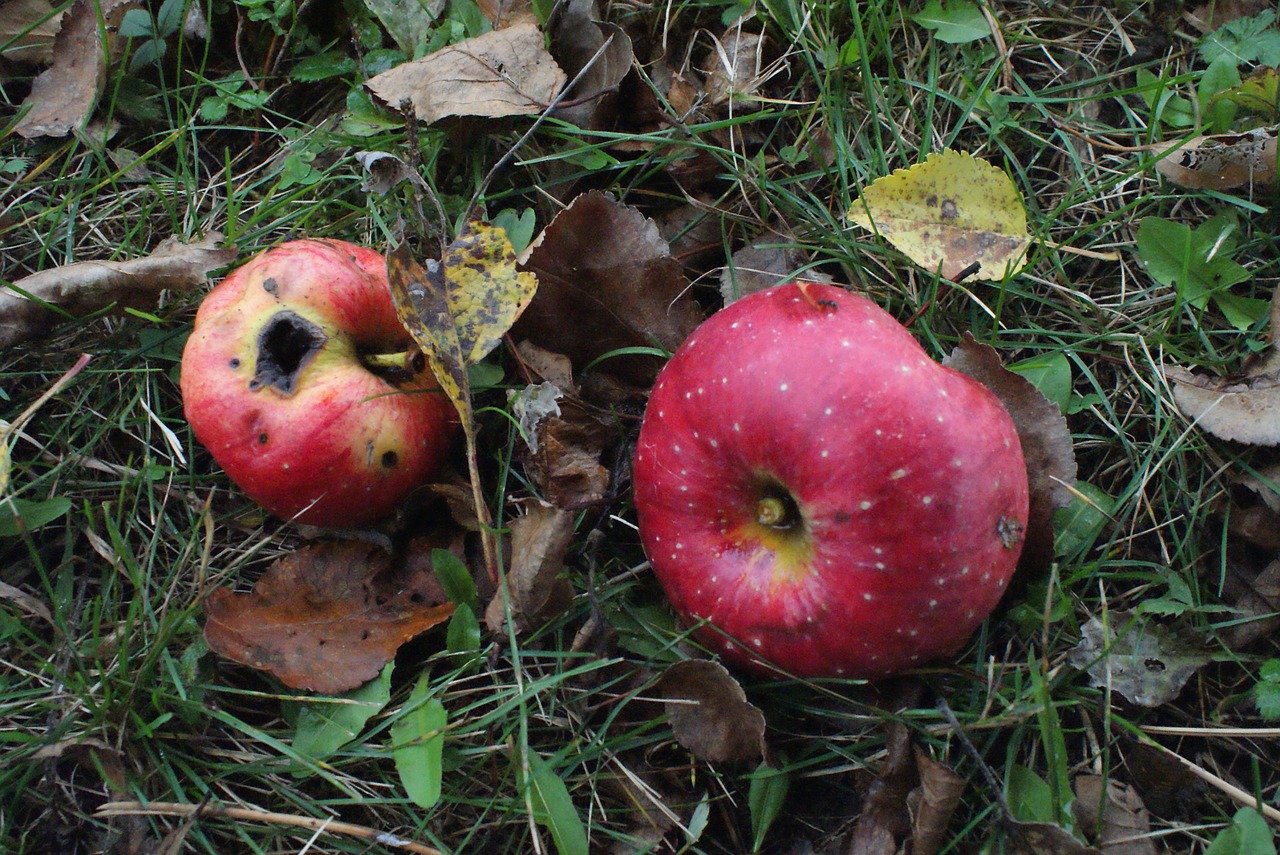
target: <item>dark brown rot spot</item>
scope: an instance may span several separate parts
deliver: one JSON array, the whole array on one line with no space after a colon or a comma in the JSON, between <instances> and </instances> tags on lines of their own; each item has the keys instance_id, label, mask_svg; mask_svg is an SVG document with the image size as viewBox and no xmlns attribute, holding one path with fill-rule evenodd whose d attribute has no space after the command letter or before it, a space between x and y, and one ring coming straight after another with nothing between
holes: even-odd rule
<instances>
[{"instance_id":1,"label":"dark brown rot spot","mask_svg":"<svg viewBox=\"0 0 1280 855\"><path fill-rule=\"evenodd\" d=\"M274 278L268 277L263 282L263 287L265 291L273 295L273 296L278 295L278 284Z\"/></svg>"},{"instance_id":2,"label":"dark brown rot spot","mask_svg":"<svg viewBox=\"0 0 1280 855\"><path fill-rule=\"evenodd\" d=\"M264 387L270 387L287 396L294 394L298 376L302 370L327 341L327 335L318 325L291 311L281 311L272 317L260 332L257 345L258 351L255 373L249 388L255 391Z\"/></svg>"},{"instance_id":3,"label":"dark brown rot spot","mask_svg":"<svg viewBox=\"0 0 1280 855\"><path fill-rule=\"evenodd\" d=\"M997 524L997 532L1005 549L1012 549L1023 540L1023 526L1014 518L1001 516Z\"/></svg>"},{"instance_id":4,"label":"dark brown rot spot","mask_svg":"<svg viewBox=\"0 0 1280 855\"><path fill-rule=\"evenodd\" d=\"M258 441L260 445L264 445L268 444L269 440L268 434L264 432L258 435Z\"/></svg>"},{"instance_id":5,"label":"dark brown rot spot","mask_svg":"<svg viewBox=\"0 0 1280 855\"><path fill-rule=\"evenodd\" d=\"M397 465L398 461L398 456L396 452L390 450L383 453L381 457L381 463L384 468L391 469Z\"/></svg>"},{"instance_id":6,"label":"dark brown rot spot","mask_svg":"<svg viewBox=\"0 0 1280 855\"><path fill-rule=\"evenodd\" d=\"M241 360L238 358L233 358L229 360L229 365L233 370L238 369L241 365Z\"/></svg>"},{"instance_id":7,"label":"dark brown rot spot","mask_svg":"<svg viewBox=\"0 0 1280 855\"><path fill-rule=\"evenodd\" d=\"M852 516L849 512L841 510L836 512L835 513L833 518L836 523L840 524L844 524L848 523L852 520Z\"/></svg>"},{"instance_id":8,"label":"dark brown rot spot","mask_svg":"<svg viewBox=\"0 0 1280 855\"><path fill-rule=\"evenodd\" d=\"M940 213L941 219L955 219L958 215L958 209L954 200L946 199L941 204Z\"/></svg>"}]
</instances>

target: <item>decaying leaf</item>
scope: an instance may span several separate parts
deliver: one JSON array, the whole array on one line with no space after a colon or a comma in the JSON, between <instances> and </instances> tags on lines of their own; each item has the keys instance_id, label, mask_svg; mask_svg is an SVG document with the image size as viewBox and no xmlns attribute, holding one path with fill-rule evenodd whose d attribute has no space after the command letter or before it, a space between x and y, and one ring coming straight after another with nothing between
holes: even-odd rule
<instances>
[{"instance_id":1,"label":"decaying leaf","mask_svg":"<svg viewBox=\"0 0 1280 855\"><path fill-rule=\"evenodd\" d=\"M412 170L404 160L393 154L381 151L360 151L355 153L355 159L368 173L361 185L361 191L379 196L385 195L402 182L406 180L425 187L425 180Z\"/></svg>"},{"instance_id":2,"label":"decaying leaf","mask_svg":"<svg viewBox=\"0 0 1280 855\"><path fill-rule=\"evenodd\" d=\"M1203 429L1223 439L1258 445L1280 445L1280 288L1272 297L1269 339L1271 346L1269 354L1240 375L1221 377L1196 375L1177 367L1165 367L1162 372L1173 385L1173 397L1180 411Z\"/></svg>"},{"instance_id":3,"label":"decaying leaf","mask_svg":"<svg viewBox=\"0 0 1280 855\"><path fill-rule=\"evenodd\" d=\"M495 30L505 29L517 23L524 22L536 22L537 17L533 9L532 0L477 0L477 5L484 16L491 24Z\"/></svg>"},{"instance_id":4,"label":"decaying leaf","mask_svg":"<svg viewBox=\"0 0 1280 855\"><path fill-rule=\"evenodd\" d=\"M764 752L765 719L760 710L748 702L741 686L723 666L709 660L682 660L669 666L657 683L657 690L665 700L665 708L676 740L699 759L711 763L743 762L759 760Z\"/></svg>"},{"instance_id":5,"label":"decaying leaf","mask_svg":"<svg viewBox=\"0 0 1280 855\"><path fill-rule=\"evenodd\" d=\"M517 634L539 626L559 615L572 601L574 594L572 586L564 574L564 563L566 552L573 538L575 519L573 514L547 505L535 504L511 523L511 567L506 576L511 621ZM491 600L485 614L486 623L492 632L501 633L506 623L508 602L499 594Z\"/></svg>"},{"instance_id":6,"label":"decaying leaf","mask_svg":"<svg viewBox=\"0 0 1280 855\"><path fill-rule=\"evenodd\" d=\"M616 435L616 431L576 400L566 398L559 401L556 414L551 414L539 421L531 438L537 437L524 459L526 473L538 487L544 499L556 507L571 510L587 507L605 498L610 482L610 471L601 462L601 455Z\"/></svg>"},{"instance_id":7,"label":"decaying leaf","mask_svg":"<svg viewBox=\"0 0 1280 855\"><path fill-rule=\"evenodd\" d=\"M0 55L6 60L39 64L52 63L54 42L65 11L56 10L49 0L9 0L0 5Z\"/></svg>"},{"instance_id":8,"label":"decaying leaf","mask_svg":"<svg viewBox=\"0 0 1280 855\"><path fill-rule=\"evenodd\" d=\"M1219 635L1230 649L1239 650L1260 640L1272 638L1280 626L1280 558L1266 562L1254 562L1229 551L1225 568L1226 572L1221 576L1222 596L1237 612L1237 622L1220 630ZM1215 581L1219 578L1215 572Z\"/></svg>"},{"instance_id":9,"label":"decaying leaf","mask_svg":"<svg viewBox=\"0 0 1280 855\"><path fill-rule=\"evenodd\" d=\"M940 850L950 839L948 833L950 821L959 805L968 780L949 767L933 759L917 745L914 750L919 785L908 794L907 803L912 819L912 855L932 855Z\"/></svg>"},{"instance_id":10,"label":"decaying leaf","mask_svg":"<svg viewBox=\"0 0 1280 855\"><path fill-rule=\"evenodd\" d=\"M465 225L443 255L442 262L448 287L446 295L449 310L454 320L463 356L468 365L477 363L492 351L531 301L538 287L538 281L532 273L517 271L514 251L504 229L474 221Z\"/></svg>"},{"instance_id":11,"label":"decaying leaf","mask_svg":"<svg viewBox=\"0 0 1280 855\"><path fill-rule=\"evenodd\" d=\"M1156 171L1179 186L1191 189L1226 190L1246 186L1265 187L1274 186L1277 180L1277 128L1271 127L1236 133L1198 136L1184 142L1161 144L1155 150L1170 152L1155 162Z\"/></svg>"},{"instance_id":12,"label":"decaying leaf","mask_svg":"<svg viewBox=\"0 0 1280 855\"><path fill-rule=\"evenodd\" d=\"M13 127L23 138L60 137L85 124L96 105L106 76L107 62L120 22L129 8L138 6L138 0L105 0L101 3L79 0L65 14L54 43L53 64L35 78L29 95L23 103L24 108L30 108Z\"/></svg>"},{"instance_id":13,"label":"decaying leaf","mask_svg":"<svg viewBox=\"0 0 1280 855\"><path fill-rule=\"evenodd\" d=\"M1186 635L1126 611L1111 611L1106 622L1097 617L1091 618L1081 629L1082 638L1067 658L1070 665L1086 672L1094 686L1106 687L1140 706L1155 707L1172 701L1195 672L1211 660L1202 644Z\"/></svg>"},{"instance_id":14,"label":"decaying leaf","mask_svg":"<svg viewBox=\"0 0 1280 855\"><path fill-rule=\"evenodd\" d=\"M1150 815L1137 792L1132 786L1096 775L1080 775L1072 782L1076 797L1071 806L1080 828L1095 842L1105 855L1157 855L1158 850L1150 832Z\"/></svg>"},{"instance_id":15,"label":"decaying leaf","mask_svg":"<svg viewBox=\"0 0 1280 855\"><path fill-rule=\"evenodd\" d=\"M1239 18L1253 16L1273 6L1272 0L1208 0L1198 4L1184 13L1186 19L1201 33L1209 32Z\"/></svg>"},{"instance_id":16,"label":"decaying leaf","mask_svg":"<svg viewBox=\"0 0 1280 855\"><path fill-rule=\"evenodd\" d=\"M235 247L219 248L222 234L211 233L203 239L186 245L173 237L161 243L151 255L126 261L84 261L42 271L20 279L0 293L0 347L8 347L46 331L66 317L48 307L55 307L72 316L88 314L116 304L133 308L154 307L161 290L187 290L203 285L209 272L235 260Z\"/></svg>"},{"instance_id":17,"label":"decaying leaf","mask_svg":"<svg viewBox=\"0 0 1280 855\"><path fill-rule=\"evenodd\" d=\"M0 580L0 600L7 600L12 602L29 615L40 618L52 626L56 625L49 609L40 599L16 587Z\"/></svg>"},{"instance_id":18,"label":"decaying leaf","mask_svg":"<svg viewBox=\"0 0 1280 855\"><path fill-rule=\"evenodd\" d=\"M955 279L978 263L977 279L1000 280L1023 269L1029 242L1025 209L1016 188L1006 172L967 153L948 150L930 154L924 162L880 178L865 188L848 213L851 222L882 235L917 264L948 279Z\"/></svg>"},{"instance_id":19,"label":"decaying leaf","mask_svg":"<svg viewBox=\"0 0 1280 855\"><path fill-rule=\"evenodd\" d=\"M748 294L800 278L809 281L830 281L830 277L813 271L806 272L803 276L797 276L797 272L804 262L804 254L796 245L793 237L774 230L770 230L749 245L733 253L728 264L722 270L720 276L720 290L726 305Z\"/></svg>"},{"instance_id":20,"label":"decaying leaf","mask_svg":"<svg viewBox=\"0 0 1280 855\"><path fill-rule=\"evenodd\" d=\"M1077 471L1070 431L1059 407L1048 399L1023 377L1005 368L996 351L967 334L960 345L942 363L976 379L996 394L1010 414L1018 432L1026 464L1030 491L1030 509L1019 566L1024 569L1043 569L1054 559L1054 540L1053 517L1057 510L1070 504L1071 496L1069 486L1075 483Z\"/></svg>"},{"instance_id":21,"label":"decaying leaf","mask_svg":"<svg viewBox=\"0 0 1280 855\"><path fill-rule=\"evenodd\" d=\"M1245 474L1236 479L1232 492L1232 501L1228 517L1229 530L1231 534L1254 546L1280 553L1280 463L1259 468L1257 475Z\"/></svg>"},{"instance_id":22,"label":"decaying leaf","mask_svg":"<svg viewBox=\"0 0 1280 855\"><path fill-rule=\"evenodd\" d=\"M456 408L465 429L471 430L472 412L467 359L452 312L444 268L438 261L428 259L424 266L417 263L406 245L400 244L387 257L389 283L399 318L421 349L442 389Z\"/></svg>"},{"instance_id":23,"label":"decaying leaf","mask_svg":"<svg viewBox=\"0 0 1280 855\"><path fill-rule=\"evenodd\" d=\"M848 847L850 851L872 855L896 855L911 833L911 819L907 803L909 793L916 786L918 779L910 730L901 721L893 721L887 724L887 756L865 800L861 813L854 826Z\"/></svg>"},{"instance_id":24,"label":"decaying leaf","mask_svg":"<svg viewBox=\"0 0 1280 855\"><path fill-rule=\"evenodd\" d=\"M613 114L618 88L632 67L634 56L631 40L617 24L595 20L595 0L571 0L553 19L555 24L552 43L555 59L570 80L576 81L561 105L553 112L556 117L585 128L600 128L608 125Z\"/></svg>"},{"instance_id":25,"label":"decaying leaf","mask_svg":"<svg viewBox=\"0 0 1280 855\"><path fill-rule=\"evenodd\" d=\"M764 55L766 40L762 34L745 31L736 24L713 41L713 47L705 59L703 69L706 73L705 92L707 102L714 106L733 102L737 111L749 111L759 104L753 97L770 75L777 72L767 70Z\"/></svg>"},{"instance_id":26,"label":"decaying leaf","mask_svg":"<svg viewBox=\"0 0 1280 855\"><path fill-rule=\"evenodd\" d=\"M518 335L547 350L568 356L579 373L596 359L616 350L633 347L675 349L702 319L700 309L690 295L678 261L672 258L654 223L633 208L619 203L610 195L594 191L577 197L540 235L523 266L538 275L539 293L513 328ZM636 386L650 385L664 361L660 357L631 354L609 359L597 368Z\"/></svg>"},{"instance_id":27,"label":"decaying leaf","mask_svg":"<svg viewBox=\"0 0 1280 855\"><path fill-rule=\"evenodd\" d=\"M404 574L379 548L356 542L324 542L302 548L273 563L248 594L217 589L206 600L205 639L213 651L248 666L270 672L288 687L334 695L351 690L376 677L402 644L447 619L454 611L434 576L426 572Z\"/></svg>"},{"instance_id":28,"label":"decaying leaf","mask_svg":"<svg viewBox=\"0 0 1280 855\"><path fill-rule=\"evenodd\" d=\"M566 83L566 75L556 64L545 47L543 35L533 22L521 22L446 47L423 58L399 65L368 80L365 84L373 94L393 108L408 99L418 120L428 123L455 116L475 116L492 118L539 113L547 107Z\"/></svg>"}]
</instances>

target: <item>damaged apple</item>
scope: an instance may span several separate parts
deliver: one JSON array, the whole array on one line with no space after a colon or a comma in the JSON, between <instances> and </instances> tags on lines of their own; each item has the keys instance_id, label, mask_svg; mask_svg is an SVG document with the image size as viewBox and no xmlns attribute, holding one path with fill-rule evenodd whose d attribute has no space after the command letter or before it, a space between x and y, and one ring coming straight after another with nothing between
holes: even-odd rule
<instances>
[{"instance_id":1,"label":"damaged apple","mask_svg":"<svg viewBox=\"0 0 1280 855\"><path fill-rule=\"evenodd\" d=\"M185 414L194 432L234 482L253 499L276 516L318 526L359 526L384 516L439 466L448 448L457 417L429 373L405 358L413 342L395 314L383 256L371 249L335 240L296 240L263 252L229 275L202 302L182 358L181 385Z\"/></svg>"}]
</instances>

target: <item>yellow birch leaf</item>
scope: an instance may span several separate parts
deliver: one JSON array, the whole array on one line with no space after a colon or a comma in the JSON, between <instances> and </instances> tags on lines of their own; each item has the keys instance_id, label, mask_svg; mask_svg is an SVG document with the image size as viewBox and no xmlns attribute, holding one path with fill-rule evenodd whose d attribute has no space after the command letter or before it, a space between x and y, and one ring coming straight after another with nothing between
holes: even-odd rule
<instances>
[{"instance_id":1,"label":"yellow birch leaf","mask_svg":"<svg viewBox=\"0 0 1280 855\"><path fill-rule=\"evenodd\" d=\"M401 244L388 254L387 261L389 282L398 317L422 351L442 389L458 410L464 430L469 431L472 421L467 361L460 342L457 327L449 305L447 282L443 266L435 260L427 260L425 268L415 260L406 245Z\"/></svg>"},{"instance_id":2,"label":"yellow birch leaf","mask_svg":"<svg viewBox=\"0 0 1280 855\"><path fill-rule=\"evenodd\" d=\"M447 297L450 311L455 321L462 352L468 364L476 363L492 351L532 299L537 288L537 277L531 272L517 272L515 253L504 229L477 221L467 224L446 251L443 259L444 275L448 285Z\"/></svg>"},{"instance_id":3,"label":"yellow birch leaf","mask_svg":"<svg viewBox=\"0 0 1280 855\"><path fill-rule=\"evenodd\" d=\"M1024 205L1010 178L1003 170L963 152L949 150L929 155L924 162L881 178L866 187L847 215L851 222L882 235L914 262L952 281L966 273L980 279L1001 279L1018 271L1026 264L1026 251L1030 243Z\"/></svg>"}]
</instances>

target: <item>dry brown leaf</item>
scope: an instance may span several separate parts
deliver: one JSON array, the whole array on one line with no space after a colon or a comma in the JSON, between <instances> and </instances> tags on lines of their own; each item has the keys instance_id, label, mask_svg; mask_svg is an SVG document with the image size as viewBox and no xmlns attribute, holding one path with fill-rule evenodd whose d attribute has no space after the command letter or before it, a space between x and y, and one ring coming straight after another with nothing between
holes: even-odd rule
<instances>
[{"instance_id":1,"label":"dry brown leaf","mask_svg":"<svg viewBox=\"0 0 1280 855\"><path fill-rule=\"evenodd\" d=\"M139 6L138 0L104 0L97 2L78 0L64 15L54 45L53 64L34 79L30 93L22 105L30 110L13 126L19 135L28 139L45 136L60 137L85 124L96 105L105 79L107 63L119 24L128 8ZM109 43L103 43L104 33Z\"/></svg>"},{"instance_id":2,"label":"dry brown leaf","mask_svg":"<svg viewBox=\"0 0 1280 855\"><path fill-rule=\"evenodd\" d=\"M556 117L585 128L603 128L611 123L616 110L618 88L631 68L634 58L631 40L619 26L595 19L595 0L571 0L557 16L553 16L554 26L552 49L556 62L575 83L566 96L565 103L553 112Z\"/></svg>"},{"instance_id":3,"label":"dry brown leaf","mask_svg":"<svg viewBox=\"0 0 1280 855\"><path fill-rule=\"evenodd\" d=\"M14 603L24 611L33 616L41 618L52 626L56 626L49 608L38 598L16 587L0 580L0 600L8 600Z\"/></svg>"},{"instance_id":4,"label":"dry brown leaf","mask_svg":"<svg viewBox=\"0 0 1280 855\"><path fill-rule=\"evenodd\" d=\"M749 245L734 252L728 265L723 268L720 275L720 289L725 305L751 293L798 279L815 282L831 282L831 276L808 270L803 276L796 276L805 259L803 251L796 246L794 237L775 230L770 230Z\"/></svg>"},{"instance_id":5,"label":"dry brown leaf","mask_svg":"<svg viewBox=\"0 0 1280 855\"><path fill-rule=\"evenodd\" d=\"M1009 836L1003 851L1011 855L1102 855L1101 850L1080 842L1069 831L1050 823L1020 822L1006 819L1002 824Z\"/></svg>"},{"instance_id":6,"label":"dry brown leaf","mask_svg":"<svg viewBox=\"0 0 1280 855\"><path fill-rule=\"evenodd\" d=\"M1229 552L1221 582L1223 599L1235 609L1239 621L1221 629L1218 634L1230 650L1240 650L1260 640L1272 638L1280 627L1280 557L1261 566L1249 557Z\"/></svg>"},{"instance_id":7,"label":"dry brown leaf","mask_svg":"<svg viewBox=\"0 0 1280 855\"><path fill-rule=\"evenodd\" d=\"M1205 788L1205 783L1180 759L1155 746L1134 742L1125 751L1125 764L1143 801L1155 815L1170 819L1188 812L1194 812Z\"/></svg>"},{"instance_id":8,"label":"dry brown leaf","mask_svg":"<svg viewBox=\"0 0 1280 855\"><path fill-rule=\"evenodd\" d=\"M1010 414L1018 432L1026 462L1030 492L1030 508L1019 567L1024 570L1044 569L1053 559L1053 518L1055 511L1070 504L1071 494L1067 486L1075 484L1077 471L1070 431L1059 407L1044 396L1026 379L1006 369L995 349L977 341L967 332L961 345L943 360L943 364L976 379L996 394Z\"/></svg>"},{"instance_id":9,"label":"dry brown leaf","mask_svg":"<svg viewBox=\"0 0 1280 855\"><path fill-rule=\"evenodd\" d=\"M852 855L894 855L911 834L911 819L908 807L909 792L919 783L910 730L898 720L887 723L887 755L875 782L871 787L852 833L847 850Z\"/></svg>"},{"instance_id":10,"label":"dry brown leaf","mask_svg":"<svg viewBox=\"0 0 1280 855\"><path fill-rule=\"evenodd\" d=\"M1249 444L1270 446L1280 444L1280 350L1274 350L1271 358L1262 362L1248 375L1222 378L1198 375L1176 367L1166 367L1163 374L1173 385L1173 396L1179 410L1201 428L1220 438Z\"/></svg>"},{"instance_id":11,"label":"dry brown leaf","mask_svg":"<svg viewBox=\"0 0 1280 855\"><path fill-rule=\"evenodd\" d=\"M495 30L506 29L518 23L536 22L536 15L533 9L532 0L477 0L477 6Z\"/></svg>"},{"instance_id":12,"label":"dry brown leaf","mask_svg":"<svg viewBox=\"0 0 1280 855\"><path fill-rule=\"evenodd\" d=\"M1280 553L1280 464L1273 464L1259 469L1257 475L1247 474L1234 479L1228 521L1229 530L1231 534L1254 546Z\"/></svg>"},{"instance_id":13,"label":"dry brown leaf","mask_svg":"<svg viewBox=\"0 0 1280 855\"><path fill-rule=\"evenodd\" d=\"M1196 375L1177 367L1163 368L1164 375L1173 385L1173 396L1179 410L1203 429L1223 439L1258 445L1280 445L1280 288L1276 288L1271 301L1269 336L1270 350L1266 357L1246 367L1242 374L1224 377Z\"/></svg>"},{"instance_id":14,"label":"dry brown leaf","mask_svg":"<svg viewBox=\"0 0 1280 855\"><path fill-rule=\"evenodd\" d=\"M446 47L421 59L401 64L368 80L365 84L373 94L393 108L408 99L418 120L428 123L455 116L475 116L492 118L540 113L564 87L566 77L544 46L543 35L533 22L522 22L505 29L493 31Z\"/></svg>"},{"instance_id":15,"label":"dry brown leaf","mask_svg":"<svg viewBox=\"0 0 1280 855\"><path fill-rule=\"evenodd\" d=\"M550 383L567 394L576 394L577 387L573 379L571 362L567 356L544 349L528 341L522 341L516 346L521 362L537 376Z\"/></svg>"},{"instance_id":16,"label":"dry brown leaf","mask_svg":"<svg viewBox=\"0 0 1280 855\"><path fill-rule=\"evenodd\" d=\"M617 433L580 403L568 398L560 401L560 414L543 419L537 426L537 448L526 457L526 472L542 492L543 497L554 506L568 510L582 509L602 500L609 489L611 472L601 462L602 453Z\"/></svg>"},{"instance_id":17,"label":"dry brown leaf","mask_svg":"<svg viewBox=\"0 0 1280 855\"><path fill-rule=\"evenodd\" d=\"M1210 658L1202 639L1188 631L1167 627L1132 611L1112 610L1105 621L1094 616L1081 627L1081 640L1066 658L1069 665L1087 673L1092 685L1112 691L1141 706L1156 707L1172 702L1198 670L1209 662Z\"/></svg>"},{"instance_id":18,"label":"dry brown leaf","mask_svg":"<svg viewBox=\"0 0 1280 855\"><path fill-rule=\"evenodd\" d=\"M968 781L949 767L933 759L917 745L914 749L916 768L920 784L907 795L907 804L911 814L912 841L911 848L912 855L933 855L950 839L948 832L951 818L959 804Z\"/></svg>"},{"instance_id":19,"label":"dry brown leaf","mask_svg":"<svg viewBox=\"0 0 1280 855\"><path fill-rule=\"evenodd\" d=\"M286 686L334 695L353 689L376 677L402 644L449 618L455 606L444 601L437 579L425 572L409 574L394 566L390 557L376 547L356 542L324 542L302 548L272 564L249 593L235 593L225 588L214 591L206 600L205 639L214 652L251 667L271 672Z\"/></svg>"},{"instance_id":20,"label":"dry brown leaf","mask_svg":"<svg viewBox=\"0 0 1280 855\"><path fill-rule=\"evenodd\" d=\"M702 320L701 311L688 292L679 262L670 256L668 244L659 236L656 225L635 209L619 203L610 195L594 191L577 197L541 234L523 267L538 274L539 291L513 330L539 347L568 356L579 374L590 363L609 352L628 347L660 347L673 351ZM664 362L659 357L629 355L612 358L596 368L636 386L649 386Z\"/></svg>"},{"instance_id":21,"label":"dry brown leaf","mask_svg":"<svg viewBox=\"0 0 1280 855\"><path fill-rule=\"evenodd\" d=\"M1072 808L1077 822L1086 835L1100 847L1105 855L1157 855L1158 850L1150 833L1150 816L1141 798L1132 786L1096 775L1079 775L1073 782L1075 797Z\"/></svg>"},{"instance_id":22,"label":"dry brown leaf","mask_svg":"<svg viewBox=\"0 0 1280 855\"><path fill-rule=\"evenodd\" d=\"M1154 150L1170 152L1155 163L1156 171L1179 186L1191 189L1226 190L1244 186L1266 187L1275 185L1277 178L1277 128L1258 128L1240 133L1198 136L1179 144L1175 142L1157 145Z\"/></svg>"},{"instance_id":23,"label":"dry brown leaf","mask_svg":"<svg viewBox=\"0 0 1280 855\"><path fill-rule=\"evenodd\" d=\"M184 244L173 238L164 241L151 255L127 261L85 261L45 270L20 279L0 293L0 347L7 347L43 332L65 318L43 305L50 304L73 316L95 312L114 303L135 308L153 307L161 290L188 290L204 284L209 271L230 263L235 259L235 247L217 248L223 235L213 232L198 242Z\"/></svg>"},{"instance_id":24,"label":"dry brown leaf","mask_svg":"<svg viewBox=\"0 0 1280 855\"><path fill-rule=\"evenodd\" d=\"M56 11L49 0L10 0L0 6L0 46L8 45L0 53L4 59L35 64L49 64L53 59L55 37L60 27L64 11Z\"/></svg>"},{"instance_id":25,"label":"dry brown leaf","mask_svg":"<svg viewBox=\"0 0 1280 855\"><path fill-rule=\"evenodd\" d=\"M517 634L539 626L561 614L574 597L573 587L564 576L564 558L574 534L575 515L547 505L535 504L524 514L511 522L511 568L506 575L507 587L510 603L510 616ZM507 604L499 594L491 600L485 614L486 623L492 632L501 633L506 622Z\"/></svg>"},{"instance_id":26,"label":"dry brown leaf","mask_svg":"<svg viewBox=\"0 0 1280 855\"><path fill-rule=\"evenodd\" d=\"M665 700L665 709L676 740L699 759L711 763L746 762L760 759L765 751L765 720L762 712L747 701L744 690L723 665L707 660L683 660L670 665L657 682L657 690Z\"/></svg>"},{"instance_id":27,"label":"dry brown leaf","mask_svg":"<svg viewBox=\"0 0 1280 855\"><path fill-rule=\"evenodd\" d=\"M1274 0L1209 0L1196 6L1184 13L1184 17L1201 33L1207 33L1225 24L1243 17L1250 17L1256 15L1266 9L1274 7Z\"/></svg>"},{"instance_id":28,"label":"dry brown leaf","mask_svg":"<svg viewBox=\"0 0 1280 855\"><path fill-rule=\"evenodd\" d=\"M762 34L745 31L735 25L716 39L703 64L703 69L706 74L705 91L707 102L714 106L732 102L739 111L753 110L759 103L754 97L770 74L766 69L764 54L766 39Z\"/></svg>"}]
</instances>

